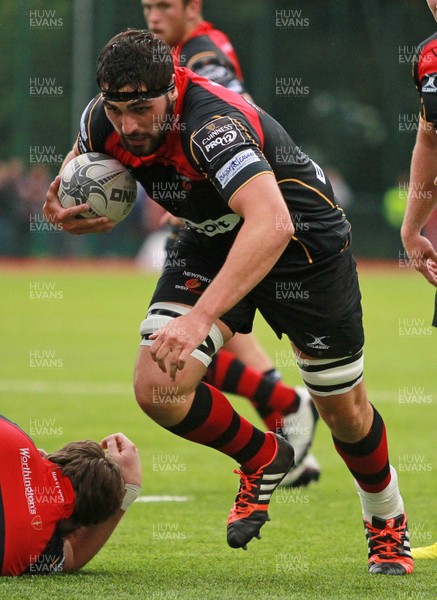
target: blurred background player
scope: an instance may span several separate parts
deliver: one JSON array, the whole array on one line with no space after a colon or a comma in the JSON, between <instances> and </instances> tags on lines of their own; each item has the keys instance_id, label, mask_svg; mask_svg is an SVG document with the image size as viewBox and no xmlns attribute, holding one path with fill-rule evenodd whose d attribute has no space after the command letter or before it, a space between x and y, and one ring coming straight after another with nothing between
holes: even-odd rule
<instances>
[{"instance_id":1,"label":"blurred background player","mask_svg":"<svg viewBox=\"0 0 437 600\"><path fill-rule=\"evenodd\" d=\"M437 288L437 252L429 238L422 231L427 224L431 225L431 220L435 219L437 204L437 190L434 183L437 173L437 60L436 54L437 48L437 32L420 44L413 66L413 75L421 100L421 111L418 131L411 163L409 193L401 233L403 244L416 269L433 285ZM435 17L437 8L435 0L428 0L428 4ZM434 314L433 326L437 326L437 314ZM429 237L435 236L435 232L429 232Z\"/></svg>"},{"instance_id":2,"label":"blurred background player","mask_svg":"<svg viewBox=\"0 0 437 600\"><path fill-rule=\"evenodd\" d=\"M292 387L286 386L281 380L281 376L253 334L237 334L214 357L204 380L222 391L235 394L249 399L268 429L274 431L281 430L294 447L296 464L280 485L296 487L306 485L320 478L320 467L314 456L308 452L312 442L318 415L306 389L300 386ZM149 30L162 39L171 47L175 64L185 67L242 95L247 99L252 100L244 85L242 70L235 51L227 36L202 18L202 0L141 0L144 16ZM166 243L166 250L169 257L176 241L181 222L170 214L168 220L171 230Z\"/></svg>"},{"instance_id":3,"label":"blurred background player","mask_svg":"<svg viewBox=\"0 0 437 600\"><path fill-rule=\"evenodd\" d=\"M108 539L129 506L136 499L141 483L141 466L139 456L134 445L127 437L120 433L106 437L101 444L88 440L69 443L58 451L50 454L38 449L28 435L16 425L4 417L0 417L0 567L2 576L17 576L23 574L44 575L59 572L69 572L77 570L91 560Z\"/></svg>"},{"instance_id":4,"label":"blurred background player","mask_svg":"<svg viewBox=\"0 0 437 600\"><path fill-rule=\"evenodd\" d=\"M419 126L411 163L409 194L401 234L404 247L417 270L433 285L437 288L437 255L436 248L437 228L437 191L436 186L437 164L437 32L419 45L413 65L413 77L421 99L421 109ZM437 542L430 546L412 549L413 558L437 558ZM428 6L437 22L437 0L427 0ZM437 328L437 292L436 290L434 315L432 325Z\"/></svg>"}]
</instances>

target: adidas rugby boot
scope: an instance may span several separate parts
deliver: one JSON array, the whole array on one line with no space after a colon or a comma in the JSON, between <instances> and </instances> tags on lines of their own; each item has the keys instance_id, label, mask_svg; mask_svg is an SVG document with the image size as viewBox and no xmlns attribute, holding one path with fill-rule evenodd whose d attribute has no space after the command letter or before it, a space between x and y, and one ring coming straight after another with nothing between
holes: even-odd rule
<instances>
[{"instance_id":1,"label":"adidas rugby boot","mask_svg":"<svg viewBox=\"0 0 437 600\"><path fill-rule=\"evenodd\" d=\"M364 524L368 546L368 564L369 572L373 574L402 575L413 573L414 564L410 548L409 536L406 515L403 514L396 517L385 520L374 516L371 523L364 519Z\"/></svg>"},{"instance_id":2,"label":"adidas rugby boot","mask_svg":"<svg viewBox=\"0 0 437 600\"><path fill-rule=\"evenodd\" d=\"M233 471L240 476L240 487L233 507L228 517L227 534L228 545L234 548L240 548L247 549L247 543L254 537L260 538L259 531L266 521L270 520L268 514L268 507L272 494L286 474L294 464L294 451L288 442L282 437L271 432L265 434L275 436L276 442L276 451L271 461L253 473L245 473L243 469Z\"/></svg>"}]
</instances>

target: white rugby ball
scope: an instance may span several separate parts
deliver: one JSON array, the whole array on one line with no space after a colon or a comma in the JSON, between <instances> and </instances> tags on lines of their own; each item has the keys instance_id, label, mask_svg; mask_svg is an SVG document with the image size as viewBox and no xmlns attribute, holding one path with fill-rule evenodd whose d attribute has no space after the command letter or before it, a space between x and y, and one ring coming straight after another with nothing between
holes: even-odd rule
<instances>
[{"instance_id":1,"label":"white rugby ball","mask_svg":"<svg viewBox=\"0 0 437 600\"><path fill-rule=\"evenodd\" d=\"M101 153L91 152L77 156L66 165L61 174L61 180L59 190L59 199L63 207L67 208L84 203L89 205L90 209L84 212L80 216L87 218L107 217L115 222L119 222L126 218L133 208L137 194L137 188L136 181L127 169L116 159Z\"/></svg>"}]
</instances>

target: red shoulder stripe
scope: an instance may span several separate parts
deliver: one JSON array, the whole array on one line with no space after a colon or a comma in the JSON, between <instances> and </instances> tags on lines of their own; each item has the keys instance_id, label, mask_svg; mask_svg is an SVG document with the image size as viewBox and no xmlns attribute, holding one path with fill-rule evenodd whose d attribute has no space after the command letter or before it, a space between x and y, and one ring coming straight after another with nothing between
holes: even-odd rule
<instances>
[{"instance_id":1,"label":"red shoulder stripe","mask_svg":"<svg viewBox=\"0 0 437 600\"><path fill-rule=\"evenodd\" d=\"M420 82L426 74L437 73L437 33L435 38L430 40L422 49L419 56L418 61L418 76Z\"/></svg>"},{"instance_id":2,"label":"red shoulder stripe","mask_svg":"<svg viewBox=\"0 0 437 600\"><path fill-rule=\"evenodd\" d=\"M254 128L259 138L261 149L264 145L264 132L263 132L259 116L265 112L258 108L256 108L239 94L194 73L184 67L178 69L178 71L184 71L188 72L191 81L205 89L213 95L234 107L243 114Z\"/></svg>"}]
</instances>

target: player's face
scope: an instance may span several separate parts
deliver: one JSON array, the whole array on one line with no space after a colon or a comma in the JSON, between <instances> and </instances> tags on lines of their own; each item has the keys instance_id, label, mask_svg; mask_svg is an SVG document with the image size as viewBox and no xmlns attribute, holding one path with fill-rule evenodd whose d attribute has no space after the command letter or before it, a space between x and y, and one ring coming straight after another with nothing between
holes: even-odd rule
<instances>
[{"instance_id":1,"label":"player's face","mask_svg":"<svg viewBox=\"0 0 437 600\"><path fill-rule=\"evenodd\" d=\"M164 142L168 132L168 128L177 94L176 90L157 98L149 100L136 100L125 102L115 102L104 99L103 104L108 118L121 138L123 146L130 152L136 156L149 156L155 153ZM119 92L133 92L132 88L128 86L120 89Z\"/></svg>"},{"instance_id":2,"label":"player's face","mask_svg":"<svg viewBox=\"0 0 437 600\"><path fill-rule=\"evenodd\" d=\"M435 20L437 21L437 0L427 0L427 3L433 15Z\"/></svg>"},{"instance_id":3,"label":"player's face","mask_svg":"<svg viewBox=\"0 0 437 600\"><path fill-rule=\"evenodd\" d=\"M142 5L145 19L149 30L163 40L171 47L175 47L183 38L186 32L188 15L187 12L188 6L185 6L183 0L142 0Z\"/></svg>"}]
</instances>

